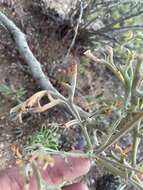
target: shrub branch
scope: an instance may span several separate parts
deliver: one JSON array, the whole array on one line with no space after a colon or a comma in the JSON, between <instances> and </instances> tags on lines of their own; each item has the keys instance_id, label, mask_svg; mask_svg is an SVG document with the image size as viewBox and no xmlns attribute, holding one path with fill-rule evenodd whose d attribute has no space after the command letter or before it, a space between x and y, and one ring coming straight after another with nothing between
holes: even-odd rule
<instances>
[{"instance_id":1,"label":"shrub branch","mask_svg":"<svg viewBox=\"0 0 143 190\"><path fill-rule=\"evenodd\" d=\"M54 89L54 87L47 76L46 76L42 70L40 62L37 60L31 51L27 43L25 34L6 16L1 12L0 13L0 23L3 27L9 31L13 38L22 57L28 65L29 66L33 77L36 81L37 83L42 89L47 90L51 93L54 97L59 98L64 101L66 101L66 98L59 93L55 87ZM79 112L79 113L82 118L86 118L90 115L89 114L76 105L75 106Z\"/></svg>"}]
</instances>

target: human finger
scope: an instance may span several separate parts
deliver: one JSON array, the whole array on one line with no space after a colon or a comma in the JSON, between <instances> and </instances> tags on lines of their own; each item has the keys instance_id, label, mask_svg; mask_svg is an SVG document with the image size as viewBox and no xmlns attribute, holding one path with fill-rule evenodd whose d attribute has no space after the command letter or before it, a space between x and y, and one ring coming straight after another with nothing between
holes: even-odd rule
<instances>
[{"instance_id":1,"label":"human finger","mask_svg":"<svg viewBox=\"0 0 143 190\"><path fill-rule=\"evenodd\" d=\"M78 184L74 184L67 186L66 185L63 189L62 187L62 190L88 190L88 188L85 184L81 183L76 183Z\"/></svg>"},{"instance_id":2,"label":"human finger","mask_svg":"<svg viewBox=\"0 0 143 190\"><path fill-rule=\"evenodd\" d=\"M41 171L42 176L48 184L52 185L55 184L62 184L63 182L76 179L76 178L86 174L89 171L90 167L90 162L88 159L71 157L65 158L61 156L57 155L55 155L54 157L53 155L54 162L54 166L49 166L43 171ZM30 182L30 190L33 190L33 188L34 186L35 188L37 183L35 178L34 175ZM36 189L34 189L34 190L38 190Z\"/></svg>"}]
</instances>

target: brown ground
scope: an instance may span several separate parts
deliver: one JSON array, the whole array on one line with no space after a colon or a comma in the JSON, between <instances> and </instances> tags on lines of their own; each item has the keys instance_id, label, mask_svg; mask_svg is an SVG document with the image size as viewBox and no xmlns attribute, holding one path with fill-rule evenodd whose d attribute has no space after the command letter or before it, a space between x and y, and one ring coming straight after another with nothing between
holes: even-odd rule
<instances>
[{"instance_id":1,"label":"brown ground","mask_svg":"<svg viewBox=\"0 0 143 190\"><path fill-rule=\"evenodd\" d=\"M48 19L35 9L31 8L30 1L24 0L20 2L17 0L17 6L14 11L11 6L1 6L0 9L10 18L26 33L28 42L30 47L35 55L41 63L46 74L53 77L52 82L56 85L56 81L62 79L64 73L59 71L62 65L61 61L67 51L67 48L70 41L66 39L67 41L63 38L61 39L56 27L52 25ZM15 157L10 147L14 144L18 144L22 148L28 136L32 135L33 133L41 127L44 122L46 125L52 122L63 122L68 119L69 116L64 113L64 111L62 115L58 110L53 111L49 114L35 115L29 115L25 118L23 123L21 124L17 121L12 121L9 116L9 110L18 103L14 97L7 97L0 95L0 165L0 170L14 164L15 162ZM1 27L0 30L0 83L6 84L14 90L16 90L22 87L26 89L27 93L23 98L23 100L30 96L34 93L38 91L39 88L28 73L29 71L25 63L18 54L17 49L8 32ZM113 89L114 84L111 82L112 78L109 73L105 74L106 69L89 62L87 65L81 62L79 66L79 78L77 88L77 96L76 100L83 108L91 110L97 102L93 101L91 107L85 99L84 96L90 96L95 97L100 95L105 96L111 98ZM74 54L71 59L76 59L78 60L82 58L74 50ZM22 128L20 136L16 136L16 130L20 128L21 130ZM56 121L55 118L60 118Z\"/></svg>"}]
</instances>

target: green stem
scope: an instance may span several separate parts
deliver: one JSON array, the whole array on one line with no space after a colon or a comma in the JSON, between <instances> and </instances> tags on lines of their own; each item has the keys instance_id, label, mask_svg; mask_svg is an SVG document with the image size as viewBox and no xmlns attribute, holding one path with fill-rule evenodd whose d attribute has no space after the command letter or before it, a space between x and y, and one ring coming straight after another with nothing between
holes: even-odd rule
<instances>
[{"instance_id":1,"label":"green stem","mask_svg":"<svg viewBox=\"0 0 143 190\"><path fill-rule=\"evenodd\" d=\"M133 186L137 187L137 189L143 189L143 182L135 175L131 177L131 180L130 180Z\"/></svg>"},{"instance_id":2,"label":"green stem","mask_svg":"<svg viewBox=\"0 0 143 190\"><path fill-rule=\"evenodd\" d=\"M104 167L105 168L113 174L117 176L117 175L122 177L125 178L125 174L126 175L124 171L123 171L117 167L116 167L111 163L110 163L105 160L98 158L97 163L97 165L101 166L99 167Z\"/></svg>"},{"instance_id":3,"label":"green stem","mask_svg":"<svg viewBox=\"0 0 143 190\"><path fill-rule=\"evenodd\" d=\"M124 79L120 71L114 64L110 64L109 62L102 59L99 59L95 56L88 50L89 51L87 51L84 53L85 55L86 56L97 63L101 63L106 64L104 65L108 67L107 68L111 70L113 73L122 83L124 86L125 82Z\"/></svg>"},{"instance_id":4,"label":"green stem","mask_svg":"<svg viewBox=\"0 0 143 190\"><path fill-rule=\"evenodd\" d=\"M113 122L113 124L109 130L110 130L108 133L108 134L105 140L101 146L100 144L100 148L96 151L100 151L99 152L103 149L105 149L103 148L107 145L111 138L116 129L121 122L123 118L124 117L120 117L117 121L116 120L114 124Z\"/></svg>"},{"instance_id":5,"label":"green stem","mask_svg":"<svg viewBox=\"0 0 143 190\"><path fill-rule=\"evenodd\" d=\"M78 111L72 102L69 100L69 102L67 104L68 107L75 117L79 122L79 124L80 126L84 136L87 143L88 151L90 151L92 154L93 150L93 146L91 142L91 140L88 133L86 126L83 124L80 116Z\"/></svg>"},{"instance_id":6,"label":"green stem","mask_svg":"<svg viewBox=\"0 0 143 190\"><path fill-rule=\"evenodd\" d=\"M37 165L35 161L32 161L31 165L33 170L34 175L36 179L37 185L37 189L40 190L61 190L61 187L65 184L63 183L59 185L49 185L43 178Z\"/></svg>"},{"instance_id":7,"label":"green stem","mask_svg":"<svg viewBox=\"0 0 143 190\"><path fill-rule=\"evenodd\" d=\"M88 152L89 150L92 154L93 150L93 146L90 139L86 126L82 125L81 128L87 143L88 148Z\"/></svg>"},{"instance_id":8,"label":"green stem","mask_svg":"<svg viewBox=\"0 0 143 190\"><path fill-rule=\"evenodd\" d=\"M39 170L35 161L33 161L31 165L33 170L34 175L36 179L37 185L38 190L47 190L45 188L45 184L42 177L41 178L41 174Z\"/></svg>"},{"instance_id":9,"label":"green stem","mask_svg":"<svg viewBox=\"0 0 143 190\"><path fill-rule=\"evenodd\" d=\"M113 135L112 136L106 145L100 149L96 151L96 154L99 154L104 151L112 145L127 133L133 129L137 125L139 121L143 119L143 113L141 112L142 113L137 113L133 119L131 119L133 120L126 123L128 124L125 124L117 134Z\"/></svg>"},{"instance_id":10,"label":"green stem","mask_svg":"<svg viewBox=\"0 0 143 190\"><path fill-rule=\"evenodd\" d=\"M140 129L141 120L139 120L137 126L138 127L134 129L133 134L133 144L132 159L132 166L135 167L136 167L137 155L139 145L141 140L139 136L138 138L139 129Z\"/></svg>"},{"instance_id":11,"label":"green stem","mask_svg":"<svg viewBox=\"0 0 143 190\"><path fill-rule=\"evenodd\" d=\"M46 156L46 154L53 155L59 155L65 157L82 158L96 160L97 163L102 161L103 161L103 162L102 166L106 166L105 167L109 166L109 165L105 163L109 163L113 166L117 168L123 170L121 171L125 171L126 168L129 172L134 171L138 173L142 174L142 171L141 171L137 169L132 167L133 166L123 164L123 163L116 162L110 159L105 158L102 156L97 156L97 155L93 153L91 154L90 152L86 153L78 152L79 151L75 152L67 152L55 150L48 148L44 148L43 146L39 145L34 144L36 145L27 148L30 152L34 149L38 149L35 151L34 150L34 154L43 154L43 152ZM110 170L110 167L108 167L108 170Z\"/></svg>"}]
</instances>

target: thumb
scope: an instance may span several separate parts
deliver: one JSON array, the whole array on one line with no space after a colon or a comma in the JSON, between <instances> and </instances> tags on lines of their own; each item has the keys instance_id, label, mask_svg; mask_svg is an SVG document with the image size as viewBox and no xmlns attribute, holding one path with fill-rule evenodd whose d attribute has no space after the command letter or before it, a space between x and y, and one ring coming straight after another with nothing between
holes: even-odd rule
<instances>
[{"instance_id":1,"label":"thumb","mask_svg":"<svg viewBox=\"0 0 143 190\"><path fill-rule=\"evenodd\" d=\"M88 188L85 184L81 183L78 183L74 184L67 186L61 189L64 190L88 190Z\"/></svg>"}]
</instances>

